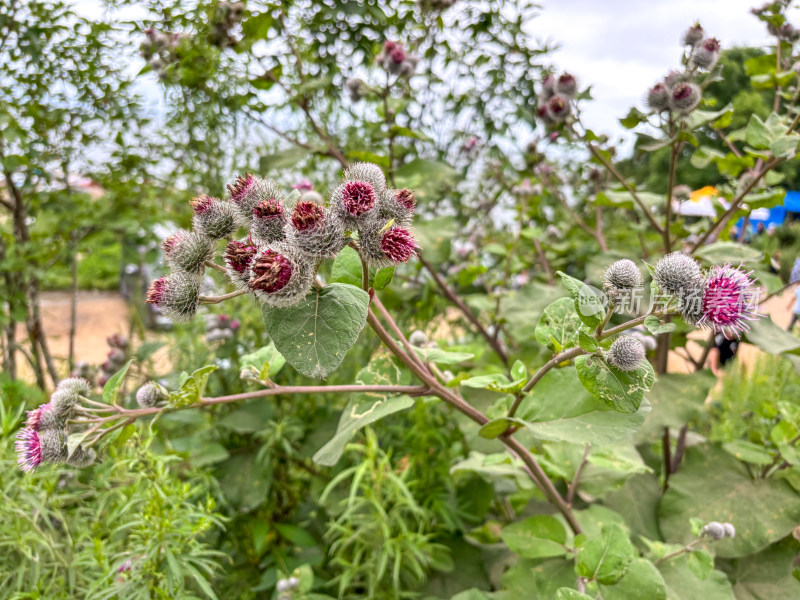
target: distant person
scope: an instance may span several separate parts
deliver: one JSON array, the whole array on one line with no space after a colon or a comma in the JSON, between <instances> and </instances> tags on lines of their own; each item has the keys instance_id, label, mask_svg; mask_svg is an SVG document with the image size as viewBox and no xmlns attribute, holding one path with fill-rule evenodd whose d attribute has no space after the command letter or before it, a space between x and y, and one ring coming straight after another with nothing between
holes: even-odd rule
<instances>
[{"instance_id":1,"label":"distant person","mask_svg":"<svg viewBox=\"0 0 800 600\"><path fill-rule=\"evenodd\" d=\"M758 235L761 235L765 233L766 229L765 223L763 222L758 222L756 227L756 231Z\"/></svg>"},{"instance_id":2,"label":"distant person","mask_svg":"<svg viewBox=\"0 0 800 600\"><path fill-rule=\"evenodd\" d=\"M736 356L739 348L739 343L738 339L728 339L722 333L718 333L714 337L713 341L714 345L709 354L709 360L711 369L713 374L719 378L722 374L722 370L725 365Z\"/></svg>"},{"instance_id":3,"label":"distant person","mask_svg":"<svg viewBox=\"0 0 800 600\"><path fill-rule=\"evenodd\" d=\"M800 320L800 286L795 282L794 296L787 305L787 309L792 309L793 311L792 317L788 327L787 326L787 331L791 331L799 318Z\"/></svg>"}]
</instances>

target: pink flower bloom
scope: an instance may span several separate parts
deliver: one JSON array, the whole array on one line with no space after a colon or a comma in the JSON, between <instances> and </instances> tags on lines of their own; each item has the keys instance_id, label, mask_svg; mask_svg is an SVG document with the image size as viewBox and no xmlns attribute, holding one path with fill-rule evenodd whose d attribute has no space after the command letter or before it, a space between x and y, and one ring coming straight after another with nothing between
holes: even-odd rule
<instances>
[{"instance_id":1,"label":"pink flower bloom","mask_svg":"<svg viewBox=\"0 0 800 600\"><path fill-rule=\"evenodd\" d=\"M18 432L15 444L15 449L18 454L18 464L20 469L27 472L33 471L42 463L42 449L41 442L38 432L29 427L25 427Z\"/></svg>"},{"instance_id":2,"label":"pink flower bloom","mask_svg":"<svg viewBox=\"0 0 800 600\"><path fill-rule=\"evenodd\" d=\"M757 292L750 277L753 272L746 272L727 264L712 267L706 280L702 303L703 315L697 324L717 332L721 332L727 337L734 335L738 338L742 332L749 330L748 321L756 320L762 316L757 311Z\"/></svg>"},{"instance_id":3,"label":"pink flower bloom","mask_svg":"<svg viewBox=\"0 0 800 600\"><path fill-rule=\"evenodd\" d=\"M227 244L224 254L224 260L232 269L238 273L244 273L250 264L258 249L255 245L249 242L242 242L233 240Z\"/></svg>"},{"instance_id":4,"label":"pink flower bloom","mask_svg":"<svg viewBox=\"0 0 800 600\"><path fill-rule=\"evenodd\" d=\"M273 198L260 201L253 207L253 216L260 219L267 219L280 218L284 212L284 207L279 201Z\"/></svg>"},{"instance_id":5,"label":"pink flower bloom","mask_svg":"<svg viewBox=\"0 0 800 600\"><path fill-rule=\"evenodd\" d=\"M254 177L250 174L245 174L247 175L237 177L234 183L227 186L231 199L235 204L239 204L244 199L255 182Z\"/></svg>"},{"instance_id":6,"label":"pink flower bloom","mask_svg":"<svg viewBox=\"0 0 800 600\"><path fill-rule=\"evenodd\" d=\"M407 262L411 257L416 255L416 249L419 248L412 234L408 229L401 227L392 227L384 233L381 242L381 249L386 257L393 262L397 264Z\"/></svg>"},{"instance_id":7,"label":"pink flower bloom","mask_svg":"<svg viewBox=\"0 0 800 600\"><path fill-rule=\"evenodd\" d=\"M190 202L192 209L194 213L199 215L204 214L210 210L213 206L215 198L207 195L202 195L197 197Z\"/></svg>"},{"instance_id":8,"label":"pink flower bloom","mask_svg":"<svg viewBox=\"0 0 800 600\"><path fill-rule=\"evenodd\" d=\"M259 290L268 293L274 293L284 288L289 282L291 278L293 269L289 260L284 256L279 253L272 250L267 250L256 257L251 268L252 274L249 284L250 288L254 290Z\"/></svg>"},{"instance_id":9,"label":"pink flower bloom","mask_svg":"<svg viewBox=\"0 0 800 600\"><path fill-rule=\"evenodd\" d=\"M294 184L292 188L302 192L305 191L310 191L314 189L314 185L307 179L302 179Z\"/></svg>"},{"instance_id":10,"label":"pink flower bloom","mask_svg":"<svg viewBox=\"0 0 800 600\"><path fill-rule=\"evenodd\" d=\"M299 231L304 231L311 230L324 220L324 212L322 207L318 204L312 201L300 201L294 205L292 216L292 222L295 228Z\"/></svg>"},{"instance_id":11,"label":"pink flower bloom","mask_svg":"<svg viewBox=\"0 0 800 600\"><path fill-rule=\"evenodd\" d=\"M364 181L348 181L344 186L342 193L342 200L345 210L352 216L357 217L369 211L374 207L376 200L375 193L372 185Z\"/></svg>"},{"instance_id":12,"label":"pink flower bloom","mask_svg":"<svg viewBox=\"0 0 800 600\"><path fill-rule=\"evenodd\" d=\"M48 414L52 409L50 403L39 405L36 409L27 412L26 428L30 429L34 431L38 431L41 423L48 415Z\"/></svg>"}]
</instances>

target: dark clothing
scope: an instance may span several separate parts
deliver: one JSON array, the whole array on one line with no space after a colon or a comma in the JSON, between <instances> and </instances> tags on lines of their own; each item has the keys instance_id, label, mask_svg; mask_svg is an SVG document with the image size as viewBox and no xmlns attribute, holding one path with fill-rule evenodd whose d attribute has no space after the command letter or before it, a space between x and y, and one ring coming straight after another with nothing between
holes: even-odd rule
<instances>
[{"instance_id":1,"label":"dark clothing","mask_svg":"<svg viewBox=\"0 0 800 600\"><path fill-rule=\"evenodd\" d=\"M719 360L720 366L724 366L728 361L735 357L738 350L739 342L737 339L728 339L722 334L717 334L714 340L715 346L719 351Z\"/></svg>"}]
</instances>

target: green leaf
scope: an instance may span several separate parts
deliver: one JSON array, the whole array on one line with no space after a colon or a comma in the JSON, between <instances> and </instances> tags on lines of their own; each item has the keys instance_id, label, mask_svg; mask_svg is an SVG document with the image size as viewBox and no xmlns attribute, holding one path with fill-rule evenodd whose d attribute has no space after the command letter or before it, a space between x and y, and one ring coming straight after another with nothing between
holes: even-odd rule
<instances>
[{"instance_id":1,"label":"green leaf","mask_svg":"<svg viewBox=\"0 0 800 600\"><path fill-rule=\"evenodd\" d=\"M598 350L599 346L597 339L591 336L584 331L580 331L579 334L578 339L580 347L587 352L592 353L596 352Z\"/></svg>"},{"instance_id":2,"label":"green leaf","mask_svg":"<svg viewBox=\"0 0 800 600\"><path fill-rule=\"evenodd\" d=\"M752 114L745 131L745 138L748 144L757 149L765 149L769 148L771 137L770 133L764 123L756 114Z\"/></svg>"},{"instance_id":3,"label":"green leaf","mask_svg":"<svg viewBox=\"0 0 800 600\"><path fill-rule=\"evenodd\" d=\"M771 464L773 460L771 454L762 446L743 440L735 440L722 445L724 450L742 462L759 465L766 465Z\"/></svg>"},{"instance_id":4,"label":"green leaf","mask_svg":"<svg viewBox=\"0 0 800 600\"><path fill-rule=\"evenodd\" d=\"M567 347L576 345L578 341L578 335L582 322L575 309L575 302L570 298L560 298L546 307L536 326L535 337L539 343L557 352Z\"/></svg>"},{"instance_id":5,"label":"green leaf","mask_svg":"<svg viewBox=\"0 0 800 600\"><path fill-rule=\"evenodd\" d=\"M279 353L275 347L272 341L267 345L253 352L242 356L239 362L241 368L250 370L257 374L260 379L266 380L278 374L286 363L286 359Z\"/></svg>"},{"instance_id":6,"label":"green leaf","mask_svg":"<svg viewBox=\"0 0 800 600\"><path fill-rule=\"evenodd\" d=\"M696 257L703 259L712 264L731 263L755 263L760 262L763 258L763 253L753 247L738 243L729 241L724 241L713 243L699 248L695 254Z\"/></svg>"},{"instance_id":7,"label":"green leaf","mask_svg":"<svg viewBox=\"0 0 800 600\"><path fill-rule=\"evenodd\" d=\"M425 348L413 347L417 355L426 362L430 362L438 364L447 365L457 364L473 358L475 354L459 352L451 352L438 348Z\"/></svg>"},{"instance_id":8,"label":"green leaf","mask_svg":"<svg viewBox=\"0 0 800 600\"><path fill-rule=\"evenodd\" d=\"M588 540L577 548L575 571L578 575L592 579L596 579L600 584L612 585L618 582L625 574L631 562L638 554L623 529L619 525L613 524L602 528L600 537Z\"/></svg>"},{"instance_id":9,"label":"green leaf","mask_svg":"<svg viewBox=\"0 0 800 600\"><path fill-rule=\"evenodd\" d=\"M595 328L602 322L605 315L605 310L602 303L602 296L594 289L580 281L560 271L557 273L562 279L562 284L574 301L574 306L579 318L585 324L591 328Z\"/></svg>"},{"instance_id":10,"label":"green leaf","mask_svg":"<svg viewBox=\"0 0 800 600\"><path fill-rule=\"evenodd\" d=\"M520 559L502 575L502 581L504 591L493 594L494 600L542 600L554 598L559 588L569 587L575 584L575 575L571 561L558 558L544 560L536 559Z\"/></svg>"},{"instance_id":11,"label":"green leaf","mask_svg":"<svg viewBox=\"0 0 800 600\"><path fill-rule=\"evenodd\" d=\"M357 339L366 322L369 300L367 292L353 286L334 282L319 290L315 289L296 305L284 308L263 307L265 327L272 338L276 348L297 371L309 377L324 378L338 368L347 352Z\"/></svg>"},{"instance_id":12,"label":"green leaf","mask_svg":"<svg viewBox=\"0 0 800 600\"><path fill-rule=\"evenodd\" d=\"M108 379L103 389L103 402L110 405L115 404L117 399L118 394L128 370L134 360L128 360L121 369Z\"/></svg>"},{"instance_id":13,"label":"green leaf","mask_svg":"<svg viewBox=\"0 0 800 600\"><path fill-rule=\"evenodd\" d=\"M296 147L291 147L287 149L270 155L260 157L259 168L261 172L266 173L277 171L289 168L296 168L298 163L304 159L309 155L310 151L304 148Z\"/></svg>"},{"instance_id":14,"label":"green leaf","mask_svg":"<svg viewBox=\"0 0 800 600\"><path fill-rule=\"evenodd\" d=\"M536 282L532 282L501 298L499 316L507 325L506 329L511 337L518 342L528 342L535 334L535 328L544 309L556 299L565 295L559 288Z\"/></svg>"},{"instance_id":15,"label":"green leaf","mask_svg":"<svg viewBox=\"0 0 800 600\"><path fill-rule=\"evenodd\" d=\"M71 458L75 452L89 434L88 428L87 430L70 434L67 439L67 458Z\"/></svg>"},{"instance_id":16,"label":"green leaf","mask_svg":"<svg viewBox=\"0 0 800 600\"><path fill-rule=\"evenodd\" d=\"M652 389L647 395L652 407L643 426L636 434L636 444L648 443L663 434L664 427L670 427L676 430L680 429L683 425L697 418L704 410L704 403L712 386L716 384L717 379L708 369L688 375L684 374L663 374L659 376Z\"/></svg>"},{"instance_id":17,"label":"green leaf","mask_svg":"<svg viewBox=\"0 0 800 600\"><path fill-rule=\"evenodd\" d=\"M665 581L656 567L648 560L641 558L637 558L630 563L622 578L615 584L611 586L601 584L599 588L604 600L666 600L667 594Z\"/></svg>"},{"instance_id":18,"label":"green leaf","mask_svg":"<svg viewBox=\"0 0 800 600\"><path fill-rule=\"evenodd\" d=\"M503 528L499 534L510 550L524 558L541 558L559 556L565 556L566 550L567 532L561 522L551 515L534 515L523 520L509 525Z\"/></svg>"},{"instance_id":19,"label":"green leaf","mask_svg":"<svg viewBox=\"0 0 800 600\"><path fill-rule=\"evenodd\" d=\"M698 577L690 566L690 558L685 554L658 564L658 568L665 582L668 600L736 600L731 585L726 576L722 572L715 570L705 578Z\"/></svg>"},{"instance_id":20,"label":"green leaf","mask_svg":"<svg viewBox=\"0 0 800 600\"><path fill-rule=\"evenodd\" d=\"M800 136L796 135L783 135L773 140L770 144L769 148L773 155L777 158L791 159L796 155L797 151L798 143L800 143Z\"/></svg>"},{"instance_id":21,"label":"green leaf","mask_svg":"<svg viewBox=\"0 0 800 600\"><path fill-rule=\"evenodd\" d=\"M240 433L252 433L264 429L274 414L274 410L273 405L261 399L253 399L247 401L237 408L223 417L218 421L219 425Z\"/></svg>"},{"instance_id":22,"label":"green leaf","mask_svg":"<svg viewBox=\"0 0 800 600\"><path fill-rule=\"evenodd\" d=\"M356 250L351 247L345 246L336 257L333 263L331 273L331 283L340 283L347 284L361 288L362 284L362 267L361 260Z\"/></svg>"},{"instance_id":23,"label":"green leaf","mask_svg":"<svg viewBox=\"0 0 800 600\"><path fill-rule=\"evenodd\" d=\"M639 124L647 121L648 116L644 113L635 107L631 107L627 116L619 120L620 124L627 129L633 129Z\"/></svg>"},{"instance_id":24,"label":"green leaf","mask_svg":"<svg viewBox=\"0 0 800 600\"><path fill-rule=\"evenodd\" d=\"M275 523L275 528L283 538L297 546L304 547L313 547L317 545L316 539L304 529L296 525L289 523Z\"/></svg>"},{"instance_id":25,"label":"green leaf","mask_svg":"<svg viewBox=\"0 0 800 600\"><path fill-rule=\"evenodd\" d=\"M189 376L188 375L178 391L171 393L169 402L173 406L186 406L197 402L204 394L208 379L211 373L217 370L219 366L213 365L208 365L196 370Z\"/></svg>"},{"instance_id":26,"label":"green leaf","mask_svg":"<svg viewBox=\"0 0 800 600\"><path fill-rule=\"evenodd\" d=\"M572 588L568 588L564 587L557 590L556 596L556 600L593 600L593 598Z\"/></svg>"},{"instance_id":27,"label":"green leaf","mask_svg":"<svg viewBox=\"0 0 800 600\"><path fill-rule=\"evenodd\" d=\"M705 444L688 448L680 470L670 477L669 486L660 505L660 526L666 540L675 543L685 543L692 539L688 519L693 516L709 521L731 522L736 527L736 537L715 542L714 551L718 557L741 557L758 551L789 534L800 520L800 504L794 491L786 482L770 478L753 479L747 467L719 447Z\"/></svg>"},{"instance_id":28,"label":"green leaf","mask_svg":"<svg viewBox=\"0 0 800 600\"><path fill-rule=\"evenodd\" d=\"M272 466L263 464L255 460L254 453L236 454L218 466L218 471L221 475L219 488L227 500L239 509L248 512L258 507L268 498L272 480Z\"/></svg>"},{"instance_id":29,"label":"green leaf","mask_svg":"<svg viewBox=\"0 0 800 600\"><path fill-rule=\"evenodd\" d=\"M354 393L341 415L336 432L333 438L320 449L313 457L314 462L327 466L332 466L338 461L344 451L347 443L358 430L386 416L413 406L414 401L410 396L376 392ZM364 385L399 385L403 376L402 372L387 354L380 352L372 358L369 364L360 371L356 377L356 383Z\"/></svg>"},{"instance_id":30,"label":"green leaf","mask_svg":"<svg viewBox=\"0 0 800 600\"><path fill-rule=\"evenodd\" d=\"M652 539L659 539L661 534L658 527L657 514L657 508L661 499L662 491L657 477L649 473L644 473L628 478L622 487L605 495L603 499L604 505L616 511L622 515L634 539L638 536L642 536Z\"/></svg>"},{"instance_id":31,"label":"green leaf","mask_svg":"<svg viewBox=\"0 0 800 600\"><path fill-rule=\"evenodd\" d=\"M774 323L770 317L764 317L750 323L750 329L746 334L747 341L756 345L764 351L771 354L780 354L787 353L800 354L800 338L786 331Z\"/></svg>"},{"instance_id":32,"label":"green leaf","mask_svg":"<svg viewBox=\"0 0 800 600\"><path fill-rule=\"evenodd\" d=\"M484 389L501 393L515 393L520 391L528 378L524 377L511 382L504 374L494 374L480 375L461 381L461 386Z\"/></svg>"},{"instance_id":33,"label":"green leaf","mask_svg":"<svg viewBox=\"0 0 800 600\"><path fill-rule=\"evenodd\" d=\"M606 402L609 406L622 413L632 414L637 412L645 393L651 389L655 380L655 375L652 365L645 359L636 370L628 372L622 371L609 364L604 358L584 355L575 359L576 369L581 382L587 391Z\"/></svg>"},{"instance_id":34,"label":"green leaf","mask_svg":"<svg viewBox=\"0 0 800 600\"><path fill-rule=\"evenodd\" d=\"M554 441L566 441L576 443L608 444L633 434L643 423L647 412L643 409L632 415L623 415L610 408L602 401L588 393L583 387L574 368L565 367L551 370L537 385L532 393L524 399L517 414L527 422L527 429L540 439Z\"/></svg>"},{"instance_id":35,"label":"green leaf","mask_svg":"<svg viewBox=\"0 0 800 600\"><path fill-rule=\"evenodd\" d=\"M790 568L797 554L797 542L792 538L788 538L769 547L761 552L731 562L730 567L731 578L734 582L734 592L737 600L795 600L800 597L800 583L793 576Z\"/></svg>"},{"instance_id":36,"label":"green leaf","mask_svg":"<svg viewBox=\"0 0 800 600\"><path fill-rule=\"evenodd\" d=\"M385 267L376 271L373 276L372 286L374 289L379 291L385 289L391 282L393 278L395 267L390 265L389 267Z\"/></svg>"},{"instance_id":37,"label":"green leaf","mask_svg":"<svg viewBox=\"0 0 800 600\"><path fill-rule=\"evenodd\" d=\"M502 434L512 425L519 427L525 427L527 424L523 420L514 418L504 417L499 417L488 422L479 429L479 435L484 438L489 439L494 439Z\"/></svg>"},{"instance_id":38,"label":"green leaf","mask_svg":"<svg viewBox=\"0 0 800 600\"><path fill-rule=\"evenodd\" d=\"M673 331L678 327L675 323L666 323L654 315L650 315L644 320L644 325L649 331L655 335L656 335Z\"/></svg>"}]
</instances>

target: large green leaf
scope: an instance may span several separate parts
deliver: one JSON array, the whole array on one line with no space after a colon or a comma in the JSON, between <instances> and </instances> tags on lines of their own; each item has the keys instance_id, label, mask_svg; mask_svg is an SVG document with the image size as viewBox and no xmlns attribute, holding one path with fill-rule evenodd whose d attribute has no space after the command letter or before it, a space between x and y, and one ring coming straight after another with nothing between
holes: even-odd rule
<instances>
[{"instance_id":1,"label":"large green leaf","mask_svg":"<svg viewBox=\"0 0 800 600\"><path fill-rule=\"evenodd\" d=\"M332 283L321 289L314 289L296 305L284 308L263 307L265 327L272 338L277 349L296 370L309 377L323 378L338 368L347 352L357 339L366 322L369 300L367 292L351 285Z\"/></svg>"},{"instance_id":2,"label":"large green leaf","mask_svg":"<svg viewBox=\"0 0 800 600\"><path fill-rule=\"evenodd\" d=\"M685 554L660 563L658 567L666 584L667 600L736 600L730 583L724 574L717 570L712 570L710 574L703 578L699 577L691 567L690 557Z\"/></svg>"},{"instance_id":3,"label":"large green leaf","mask_svg":"<svg viewBox=\"0 0 800 600\"><path fill-rule=\"evenodd\" d=\"M633 536L642 536L652 539L660 539L661 535L658 526L658 508L661 497L661 488L655 475L648 473L642 473L629 478L620 489L608 493L603 499L604 504L622 515Z\"/></svg>"},{"instance_id":4,"label":"large green leaf","mask_svg":"<svg viewBox=\"0 0 800 600\"><path fill-rule=\"evenodd\" d=\"M534 515L523 520L509 525L503 528L500 533L501 537L507 546L515 553L525 558L541 558L565 555L566 551L565 544L567 540L567 534L566 530L560 521L551 515Z\"/></svg>"},{"instance_id":5,"label":"large green leaf","mask_svg":"<svg viewBox=\"0 0 800 600\"><path fill-rule=\"evenodd\" d=\"M541 600L554 598L559 588L574 586L576 578L572 562L564 559L549 559L544 561L533 559L521 559L502 575L503 591L494 595L495 600Z\"/></svg>"},{"instance_id":6,"label":"large green leaf","mask_svg":"<svg viewBox=\"0 0 800 600\"><path fill-rule=\"evenodd\" d=\"M603 302L602 292L564 273L559 271L558 274L561 278L564 287L574 302L574 307L580 320L589 327L593 328L598 326L603 320L605 313Z\"/></svg>"},{"instance_id":7,"label":"large green leaf","mask_svg":"<svg viewBox=\"0 0 800 600\"><path fill-rule=\"evenodd\" d=\"M727 569L734 585L734 592L737 600L797 600L800 596L800 582L792 576L793 561L798 553L797 543L791 536L784 540L771 546L759 553L730 561Z\"/></svg>"},{"instance_id":8,"label":"large green leaf","mask_svg":"<svg viewBox=\"0 0 800 600\"><path fill-rule=\"evenodd\" d=\"M542 311L552 302L558 298L564 296L564 292L559 288L542 284L538 282L531 282L502 298L500 302L499 316L508 325L507 330L513 339L520 342L529 341L535 334L535 328Z\"/></svg>"},{"instance_id":9,"label":"large green leaf","mask_svg":"<svg viewBox=\"0 0 800 600\"><path fill-rule=\"evenodd\" d=\"M666 585L660 571L649 561L642 558L637 558L630 563L622 578L615 585L599 585L603 600L667 600Z\"/></svg>"},{"instance_id":10,"label":"large green leaf","mask_svg":"<svg viewBox=\"0 0 800 600\"><path fill-rule=\"evenodd\" d=\"M417 219L415 221L415 234L423 251L424 258L435 266L441 264L449 259L451 248L451 240L456 234L456 225L454 220L449 217L438 217L433 219L424 221Z\"/></svg>"},{"instance_id":11,"label":"large green leaf","mask_svg":"<svg viewBox=\"0 0 800 600\"><path fill-rule=\"evenodd\" d=\"M618 582L625 574L632 560L639 555L630 541L627 534L620 526L613 524L602 528L600 536L586 541L577 548L575 571L578 575L596 580L600 584L612 585Z\"/></svg>"},{"instance_id":12,"label":"large green leaf","mask_svg":"<svg viewBox=\"0 0 800 600\"><path fill-rule=\"evenodd\" d=\"M660 526L667 542L686 543L693 538L689 523L690 518L697 517L706 522L713 520L732 523L737 530L734 539L724 539L714 543L714 552L721 557L739 557L754 553L789 534L800 520L800 505L796 492L784 481L773 479L753 479L746 466L720 448L709 444L689 448L679 471L670 478L669 487L660 505Z\"/></svg>"},{"instance_id":13,"label":"large green leaf","mask_svg":"<svg viewBox=\"0 0 800 600\"><path fill-rule=\"evenodd\" d=\"M695 252L695 256L705 260L712 264L729 263L755 263L760 261L763 257L763 253L753 247L730 241L721 241L701 247Z\"/></svg>"},{"instance_id":14,"label":"large green leaf","mask_svg":"<svg viewBox=\"0 0 800 600\"><path fill-rule=\"evenodd\" d=\"M609 406L622 413L632 414L637 412L645 393L651 389L655 380L655 375L652 365L644 359L639 367L633 371L628 372L620 370L609 364L603 357L582 355L576 358L575 363L577 372L581 382L587 391L606 402Z\"/></svg>"},{"instance_id":15,"label":"large green leaf","mask_svg":"<svg viewBox=\"0 0 800 600\"><path fill-rule=\"evenodd\" d=\"M704 403L712 386L716 383L717 379L708 369L690 375L684 374L663 374L659 376L653 387L647 395L652 407L642 427L637 433L636 437L637 443L646 443L662 435L665 426L678 429L698 416L703 409Z\"/></svg>"},{"instance_id":16,"label":"large green leaf","mask_svg":"<svg viewBox=\"0 0 800 600\"><path fill-rule=\"evenodd\" d=\"M330 283L340 283L349 284L358 287L362 287L362 267L361 260L356 250L348 246L341 250L334 260L331 272Z\"/></svg>"},{"instance_id":17,"label":"large green leaf","mask_svg":"<svg viewBox=\"0 0 800 600\"><path fill-rule=\"evenodd\" d=\"M546 307L536 326L535 337L539 343L557 352L567 347L576 345L578 341L578 334L583 324L575 310L572 298L560 298Z\"/></svg>"},{"instance_id":18,"label":"large green leaf","mask_svg":"<svg viewBox=\"0 0 800 600\"><path fill-rule=\"evenodd\" d=\"M758 346L766 352L771 354L794 353L800 353L800 338L786 331L774 323L770 317L765 317L750 323L750 329L746 335L748 341Z\"/></svg>"},{"instance_id":19,"label":"large green leaf","mask_svg":"<svg viewBox=\"0 0 800 600\"><path fill-rule=\"evenodd\" d=\"M358 430L386 416L408 408L414 404L414 400L406 395L393 395L383 392L354 393L343 411L334 437L314 455L313 460L319 464L330 466L335 464L341 456L347 443ZM356 375L356 383L364 385L399 385L404 374L386 353L380 352Z\"/></svg>"},{"instance_id":20,"label":"large green leaf","mask_svg":"<svg viewBox=\"0 0 800 600\"><path fill-rule=\"evenodd\" d=\"M523 402L518 415L528 423L527 429L542 440L565 441L576 443L608 444L633 434L644 421L647 412L643 407L635 414L621 414L587 392L583 387L573 367L565 367L551 370L537 385L532 392Z\"/></svg>"}]
</instances>

